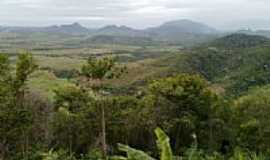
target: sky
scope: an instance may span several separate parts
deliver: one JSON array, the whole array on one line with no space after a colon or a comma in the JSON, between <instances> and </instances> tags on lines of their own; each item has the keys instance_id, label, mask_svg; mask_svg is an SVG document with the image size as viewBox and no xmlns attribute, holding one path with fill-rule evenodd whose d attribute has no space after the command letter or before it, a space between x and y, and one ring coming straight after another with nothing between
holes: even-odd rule
<instances>
[{"instance_id":1,"label":"sky","mask_svg":"<svg viewBox=\"0 0 270 160\"><path fill-rule=\"evenodd\" d=\"M124 25L140 29L159 25L167 21L184 19L188 19L204 23L216 28L225 30L246 28L261 29L270 29L270 0L0 0L0 26L43 26L65 24L76 22L78 22L87 27L94 28L112 24Z\"/></svg>"}]
</instances>

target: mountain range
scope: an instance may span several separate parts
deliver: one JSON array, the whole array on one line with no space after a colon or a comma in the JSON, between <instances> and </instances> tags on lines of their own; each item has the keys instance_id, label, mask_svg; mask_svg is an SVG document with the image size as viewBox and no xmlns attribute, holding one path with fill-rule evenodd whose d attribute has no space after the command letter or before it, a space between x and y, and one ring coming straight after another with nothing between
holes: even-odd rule
<instances>
[{"instance_id":1,"label":"mountain range","mask_svg":"<svg viewBox=\"0 0 270 160\"><path fill-rule=\"evenodd\" d=\"M179 20L167 22L159 26L140 30L131 28L126 26L121 26L111 25L100 28L92 29L84 27L78 23L74 23L69 25L52 26L44 27L0 27L0 32L31 33L35 32L50 33L56 34L57 33L61 34L76 35L87 35L95 41L98 39L99 42L102 42L102 38L105 38L104 41L108 42L108 40L112 40L117 39L118 41L122 39L124 40L133 38L137 39L135 41L143 38L149 41L149 39L153 41L163 41L183 43L199 42L204 40L208 38L217 33L217 30L205 24L200 23L189 20Z\"/></svg>"},{"instance_id":2,"label":"mountain range","mask_svg":"<svg viewBox=\"0 0 270 160\"><path fill-rule=\"evenodd\" d=\"M159 26L143 29L140 30L125 26L110 25L100 28L91 29L83 26L78 23L75 23L67 25L57 25L45 27L0 27L0 32L13 33L25 33L29 34L34 33L62 34L76 36L86 36L86 42L103 43L122 43L126 44L138 42L140 41L152 43L152 41L157 42L165 42L181 44L186 45L201 43L212 40L224 35L224 33L214 28L202 23L196 22L190 20L182 19L184 20L179 20L167 22ZM240 33L253 34L265 34L270 36L270 31L253 31L253 32L245 30L246 31L239 31Z\"/></svg>"},{"instance_id":3,"label":"mountain range","mask_svg":"<svg viewBox=\"0 0 270 160\"><path fill-rule=\"evenodd\" d=\"M61 32L73 34L83 34L87 32L91 32L95 31L103 33L107 33L111 34L114 32L118 34L120 32L128 32L132 33L132 32L136 33L145 32L149 33L154 32L152 33L161 32L172 32L176 33L180 32L185 33L210 34L217 31L213 28L205 24L188 20L176 20L178 21L173 21L167 22L159 26L142 30L139 30L135 29L125 26L109 25L102 28L92 29L91 29L84 27L78 23L74 23L69 25L62 25L58 26L56 25L45 27L1 27L0 29L1 31L12 32L31 32L35 31L40 32Z\"/></svg>"}]
</instances>

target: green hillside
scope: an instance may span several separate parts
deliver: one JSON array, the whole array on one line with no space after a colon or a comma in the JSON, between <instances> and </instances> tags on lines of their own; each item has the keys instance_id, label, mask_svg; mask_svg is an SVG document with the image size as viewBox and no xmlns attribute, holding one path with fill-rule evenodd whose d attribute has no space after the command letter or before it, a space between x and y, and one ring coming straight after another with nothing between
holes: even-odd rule
<instances>
[{"instance_id":1,"label":"green hillside","mask_svg":"<svg viewBox=\"0 0 270 160\"><path fill-rule=\"evenodd\" d=\"M234 34L191 48L186 48L179 45L172 45L164 43L149 45L140 38L135 41L142 44L133 45L129 44L130 39L126 37L115 38L97 37L96 42L86 38L83 45L80 38L74 41L78 44L68 49L68 44L51 47L54 43L47 49L41 44L31 50L34 54L26 53L0 54L0 123L0 147L5 149L0 155L3 159L58 160L91 160L110 159L121 160L125 159L140 160L158 158L172 160L176 157L185 160L266 160L269 156L270 139L269 135L270 57L270 44L268 39L260 36L252 36L240 34ZM161 150L161 156L156 147L153 132L158 127L163 128L156 130L158 141L157 145ZM119 143L126 144L132 146L116 145ZM17 45L10 47L15 50ZM118 44L109 44L117 41ZM118 152L118 149L127 153ZM119 44L121 40L126 43Z\"/></svg>"},{"instance_id":2,"label":"green hillside","mask_svg":"<svg viewBox=\"0 0 270 160\"><path fill-rule=\"evenodd\" d=\"M221 84L231 92L237 94L246 91L251 87L264 85L270 83L270 53L270 47L268 39L260 36L253 36L238 34L233 34L235 35L230 35L199 47L197 47L187 52L187 56L186 60L187 65L192 68L193 71L201 74L209 80L215 83Z\"/></svg>"},{"instance_id":3,"label":"green hillside","mask_svg":"<svg viewBox=\"0 0 270 160\"><path fill-rule=\"evenodd\" d=\"M248 48L255 47L259 45L262 45L270 41L269 40L269 39L265 37L261 36L254 35L238 34L232 34L218 39L214 41L210 44L211 46L230 49L231 48Z\"/></svg>"}]
</instances>

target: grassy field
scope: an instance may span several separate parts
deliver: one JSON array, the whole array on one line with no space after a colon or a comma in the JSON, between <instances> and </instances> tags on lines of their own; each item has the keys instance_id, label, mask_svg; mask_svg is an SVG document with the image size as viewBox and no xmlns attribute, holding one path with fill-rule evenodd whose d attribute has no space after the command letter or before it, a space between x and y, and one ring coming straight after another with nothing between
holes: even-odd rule
<instances>
[{"instance_id":1,"label":"grassy field","mask_svg":"<svg viewBox=\"0 0 270 160\"><path fill-rule=\"evenodd\" d=\"M33 57L35 58L36 62L39 66L40 70L34 73L31 77L29 82L29 86L31 86L31 90L37 91L44 95L50 99L54 98L53 97L53 92L55 89L69 85L74 85L73 81L76 81L76 77L69 79L58 77L55 75L54 71L68 71L75 70L79 72L82 65L87 62L85 58L77 55L71 56L47 56L37 55ZM119 79L106 80L104 83L110 86L118 88L128 87L135 86L140 86L157 77L162 77L166 75L169 71L173 62L175 64L177 63L177 59L173 61L170 59L170 55L164 55L164 56L157 58L156 57L152 58L147 58L143 60L130 61L122 63L121 64L127 67L126 73L122 75Z\"/></svg>"},{"instance_id":2,"label":"grassy field","mask_svg":"<svg viewBox=\"0 0 270 160\"><path fill-rule=\"evenodd\" d=\"M38 65L42 68L50 68L58 70L64 70L79 69L82 65L86 61L78 57L68 57L64 56L58 57L40 56L36 56L33 58L35 58Z\"/></svg>"},{"instance_id":3,"label":"grassy field","mask_svg":"<svg viewBox=\"0 0 270 160\"><path fill-rule=\"evenodd\" d=\"M54 89L55 90L66 86L75 85L69 81L65 79L60 79L56 77L53 73L46 71L36 71L31 77L29 83L28 81L29 86L31 86L30 90L37 92L43 96L48 97L49 100L53 100L54 93Z\"/></svg>"},{"instance_id":4,"label":"grassy field","mask_svg":"<svg viewBox=\"0 0 270 160\"><path fill-rule=\"evenodd\" d=\"M110 86L119 87L137 86L140 84L144 84L155 77L159 77L166 74L171 66L177 64L178 59L170 58L171 56L182 52L183 48L179 45L158 44L149 46L114 44L101 44L85 43L88 35L80 36L74 36L62 34L54 34L36 33L32 34L22 33L8 33L0 32L0 52L6 53L12 55L11 60L15 63L17 54L27 51L32 52L40 70L33 74L29 82L31 89L40 93L52 99L53 97L53 90L68 85L72 85L72 81L76 81L75 77L69 78L69 80L65 77L59 77L58 73L73 71L79 72L81 67L86 61L89 56L107 56L105 55L117 56L120 63L127 66L127 73L123 75L120 79L114 80L109 80L104 82Z\"/></svg>"}]
</instances>

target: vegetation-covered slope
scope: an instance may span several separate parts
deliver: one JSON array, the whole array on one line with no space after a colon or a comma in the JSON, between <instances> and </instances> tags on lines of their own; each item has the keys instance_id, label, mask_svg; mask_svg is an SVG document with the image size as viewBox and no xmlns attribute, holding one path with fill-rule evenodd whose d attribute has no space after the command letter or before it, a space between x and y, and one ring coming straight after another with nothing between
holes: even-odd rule
<instances>
[{"instance_id":1,"label":"vegetation-covered slope","mask_svg":"<svg viewBox=\"0 0 270 160\"><path fill-rule=\"evenodd\" d=\"M218 47L228 49L239 48L237 49L244 48L248 48L255 47L259 45L262 45L270 41L269 40L269 39L262 36L251 35L241 34L232 34L218 39L211 43L211 46L216 47Z\"/></svg>"},{"instance_id":2,"label":"vegetation-covered slope","mask_svg":"<svg viewBox=\"0 0 270 160\"><path fill-rule=\"evenodd\" d=\"M252 86L263 85L268 84L270 81L269 77L270 73L269 67L270 55L270 47L268 39L260 36L253 36L238 34L233 34L220 39L218 39L209 44L204 45L193 49L188 53L187 57L188 65L196 72L200 73L213 82L216 82L222 84L232 92L236 94L241 92L246 91Z\"/></svg>"},{"instance_id":3,"label":"vegetation-covered slope","mask_svg":"<svg viewBox=\"0 0 270 160\"><path fill-rule=\"evenodd\" d=\"M115 159L162 159L170 160L174 158L193 160L266 160L269 156L269 106L269 88L270 76L269 71L270 51L268 39L263 37L242 35L237 34L224 37L212 42L190 49L184 49L179 46L162 45L144 46L112 45L102 45L103 49L100 54L86 53L89 48L80 48L69 50L42 51L34 56L28 53L16 55L0 54L0 159L61 160L98 160L115 155L121 155ZM157 151L153 130L158 127L162 128L163 133L159 128L156 132L158 139L158 147L162 152ZM120 145L120 150L126 153L119 152L117 148L117 142L131 146ZM226 89L227 96L218 93ZM113 51L110 57L107 57L109 51ZM136 150L130 147L138 148L145 151ZM98 44L95 49L100 49ZM117 54L119 59L114 59ZM166 133L170 138L170 143Z\"/></svg>"}]
</instances>

